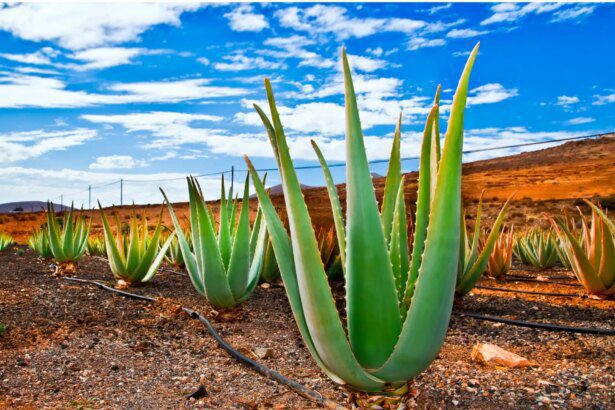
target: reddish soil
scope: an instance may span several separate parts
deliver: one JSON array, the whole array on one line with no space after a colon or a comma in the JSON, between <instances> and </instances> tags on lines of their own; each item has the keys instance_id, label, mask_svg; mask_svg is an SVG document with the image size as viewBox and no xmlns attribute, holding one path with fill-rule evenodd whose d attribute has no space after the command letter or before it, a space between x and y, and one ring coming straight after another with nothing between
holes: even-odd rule
<instances>
[{"instance_id":1,"label":"reddish soil","mask_svg":"<svg viewBox=\"0 0 615 410\"><path fill-rule=\"evenodd\" d=\"M90 286L52 277L49 262L39 260L28 250L22 253L13 248L0 254L0 322L7 324L7 331L0 338L0 408L230 408L314 408L313 404L239 364L220 349L200 324L178 311L180 303L204 313L231 344L250 356L258 347L272 348L272 356L259 360L266 365L314 389L343 406L368 403L366 395L356 396L327 379L310 357L296 328L282 287L258 288L240 309L232 313L215 311L195 292L186 276L162 271L149 284L131 291L165 299L155 304L128 299ZM615 302L591 299L582 296L558 297L476 290L456 304L445 343L436 361L409 385L409 393L404 399L408 407L429 408L454 407L488 409L497 406L525 408L543 405L554 408L585 408L606 409L615 407L615 341L614 337L551 332L478 321L459 314L475 312L524 320L590 327L615 328ZM489 342L523 356L536 363L537 367L526 369L489 368L471 361L470 352L476 342ZM482 284L521 290L535 290L580 295L581 287L525 282L496 282L485 278ZM86 257L79 264L76 277L112 282L112 276L104 260ZM197 400L185 399L202 385L208 395ZM511 273L536 277L535 272L518 267ZM560 270L541 273L548 276L571 275ZM334 286L338 297L343 297L340 284ZM378 397L371 397L371 403L380 403Z\"/></svg>"}]
</instances>

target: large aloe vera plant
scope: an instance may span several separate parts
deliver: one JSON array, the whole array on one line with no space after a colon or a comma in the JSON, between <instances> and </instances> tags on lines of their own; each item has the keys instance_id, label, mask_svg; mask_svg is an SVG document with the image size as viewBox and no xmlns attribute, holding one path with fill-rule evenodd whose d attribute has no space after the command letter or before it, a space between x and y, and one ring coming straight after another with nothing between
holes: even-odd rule
<instances>
[{"instance_id":1,"label":"large aloe vera plant","mask_svg":"<svg viewBox=\"0 0 615 410\"><path fill-rule=\"evenodd\" d=\"M236 214L237 202L232 200L232 187L229 192L227 201L223 177L221 193L218 231L216 235L214 214L205 201L199 184L196 178L188 177L190 219L194 254L171 205L162 189L175 227L184 261L193 285L212 305L222 308L231 308L247 299L258 283L262 266L266 243L266 226L260 223L260 216L256 220L251 233L249 213L248 177L244 189L241 210L237 218Z\"/></svg>"},{"instance_id":2,"label":"large aloe vera plant","mask_svg":"<svg viewBox=\"0 0 615 410\"><path fill-rule=\"evenodd\" d=\"M131 215L128 234L122 233L122 225L116 212L115 215L115 235L103 207L99 204L100 213L103 224L106 251L112 273L118 280L122 280L130 285L144 283L152 279L159 267L173 238L173 234L169 236L164 243L160 245L163 231L162 218L162 207L156 227L151 237L150 236L146 216L144 212L140 222L134 210Z\"/></svg>"},{"instance_id":3,"label":"large aloe vera plant","mask_svg":"<svg viewBox=\"0 0 615 410\"><path fill-rule=\"evenodd\" d=\"M481 196L476 217L474 233L471 242L468 235L465 223L465 218L463 218L463 226L461 230L459 263L456 290L457 295L462 296L471 291L479 280L486 269L492 252L498 239L506 212L512 197L508 199L502 208L487 238L482 245L482 249L479 250L481 243L482 196Z\"/></svg>"},{"instance_id":4,"label":"large aloe vera plant","mask_svg":"<svg viewBox=\"0 0 615 410\"><path fill-rule=\"evenodd\" d=\"M50 248L54 258L60 265L60 269L64 271L69 271L73 269L75 264L85 253L90 230L91 220L88 224L82 210L78 215L74 215L74 210L72 205L69 212L64 214L61 225L58 222L53 205L48 202L47 223L47 232Z\"/></svg>"},{"instance_id":5,"label":"large aloe vera plant","mask_svg":"<svg viewBox=\"0 0 615 410\"><path fill-rule=\"evenodd\" d=\"M400 159L400 126L396 130L385 188L384 204L379 211L368 163L353 84L346 54L342 53L345 88L347 174L347 213L344 219L335 186L326 163L315 143L314 148L321 161L331 202L346 286L347 327L342 323L324 269L315 235L292 160L269 81L265 82L271 117L271 121L259 106L255 106L269 135L280 172L290 228L289 237L250 160L246 158L294 316L307 347L324 372L335 381L363 391L378 391L401 385L421 372L434 360L443 342L452 309L459 253L461 169L464 113L470 74L479 46L472 51L461 78L453 102L444 147L439 164L435 144L439 141L437 96L426 122L421 150L417 218L412 259L409 254L403 180Z\"/></svg>"},{"instance_id":6,"label":"large aloe vera plant","mask_svg":"<svg viewBox=\"0 0 615 410\"><path fill-rule=\"evenodd\" d=\"M615 227L612 221L606 216L602 210L589 201L585 201L592 207L592 214L590 226L583 219L583 234L580 240L573 234L564 220L550 220L558 236L575 275L588 293L601 296L615 295L615 244L614 239Z\"/></svg>"}]
</instances>

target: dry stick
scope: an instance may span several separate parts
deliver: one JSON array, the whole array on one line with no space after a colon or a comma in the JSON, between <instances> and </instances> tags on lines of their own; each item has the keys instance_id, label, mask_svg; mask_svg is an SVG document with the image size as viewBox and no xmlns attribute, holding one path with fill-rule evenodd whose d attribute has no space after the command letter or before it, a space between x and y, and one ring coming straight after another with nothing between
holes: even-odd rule
<instances>
[{"instance_id":1,"label":"dry stick","mask_svg":"<svg viewBox=\"0 0 615 410\"><path fill-rule=\"evenodd\" d=\"M558 285L567 286L577 287L581 286L580 284L576 283L564 282L545 280L536 279L532 278L527 278L515 277L513 278L505 278L506 281L511 282L527 282L538 283Z\"/></svg>"},{"instance_id":2,"label":"dry stick","mask_svg":"<svg viewBox=\"0 0 615 410\"><path fill-rule=\"evenodd\" d=\"M308 388L293 380L287 378L281 374L253 360L239 352L223 339L209 321L201 314L189 308L181 306L181 309L194 319L198 319L205 327L221 348L228 352L232 357L251 368L262 375L280 383L301 396L322 406L329 409L345 409L345 408L328 399L316 391ZM70 277L66 277L62 279L78 282L92 284L97 286L102 289L116 293L129 298L153 302L157 301L155 298L136 294L116 289L97 281Z\"/></svg>"},{"instance_id":3,"label":"dry stick","mask_svg":"<svg viewBox=\"0 0 615 410\"><path fill-rule=\"evenodd\" d=\"M615 335L615 330L611 329L597 328L586 328L558 325L546 323L529 322L504 318L495 316L485 315L481 315L476 313L466 312L453 312L461 316L465 316L480 320L489 321L524 327L553 331L557 331L578 333L587 334L606 335L611 336Z\"/></svg>"},{"instance_id":4,"label":"dry stick","mask_svg":"<svg viewBox=\"0 0 615 410\"><path fill-rule=\"evenodd\" d=\"M497 287L483 286L475 286L475 288L480 289L504 292L520 293L527 294L540 295L560 297L569 297L573 298L578 297L586 297L586 295L573 294L559 293L539 292L535 291L530 291L518 290L506 288Z\"/></svg>"}]
</instances>

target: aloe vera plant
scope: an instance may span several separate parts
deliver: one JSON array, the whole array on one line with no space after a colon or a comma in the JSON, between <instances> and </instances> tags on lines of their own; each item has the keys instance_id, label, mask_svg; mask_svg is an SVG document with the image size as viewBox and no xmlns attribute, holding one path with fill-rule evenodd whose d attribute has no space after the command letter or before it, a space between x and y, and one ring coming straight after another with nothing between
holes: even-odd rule
<instances>
[{"instance_id":1,"label":"aloe vera plant","mask_svg":"<svg viewBox=\"0 0 615 410\"><path fill-rule=\"evenodd\" d=\"M174 236L171 241L170 245L165 256L166 261L170 263L173 267L178 268L185 268L185 262L182 254L181 249L178 238L173 234ZM192 247L190 238L189 233L186 237L190 248Z\"/></svg>"},{"instance_id":2,"label":"aloe vera plant","mask_svg":"<svg viewBox=\"0 0 615 410\"><path fill-rule=\"evenodd\" d=\"M512 251L514 240L514 228L512 225L507 231L503 228L497 241L496 242L488 261L487 269L488 275L494 278L502 278L510 271L512 264Z\"/></svg>"},{"instance_id":3,"label":"aloe vera plant","mask_svg":"<svg viewBox=\"0 0 615 410\"><path fill-rule=\"evenodd\" d=\"M531 265L540 270L548 269L554 266L558 259L558 255L557 251L558 245L552 232L539 229L533 229L516 236L515 243L513 250L514 254L522 263Z\"/></svg>"},{"instance_id":4,"label":"aloe vera plant","mask_svg":"<svg viewBox=\"0 0 615 410\"><path fill-rule=\"evenodd\" d=\"M28 238L27 242L29 247L41 257L44 259L49 259L53 258L53 255L51 249L47 230L40 229L33 232Z\"/></svg>"},{"instance_id":5,"label":"aloe vera plant","mask_svg":"<svg viewBox=\"0 0 615 410\"><path fill-rule=\"evenodd\" d=\"M106 255L106 248L104 236L103 237L99 236L89 236L86 247L86 253L91 256L101 256Z\"/></svg>"},{"instance_id":6,"label":"aloe vera plant","mask_svg":"<svg viewBox=\"0 0 615 410\"><path fill-rule=\"evenodd\" d=\"M478 207L474 233L471 243L464 222L461 230L460 247L459 264L456 288L455 290L457 295L462 296L471 291L479 280L486 269L491 255L498 239L506 212L512 197L508 199L502 208L481 250L479 251L481 232L482 195ZM465 222L465 217L461 220Z\"/></svg>"},{"instance_id":7,"label":"aloe vera plant","mask_svg":"<svg viewBox=\"0 0 615 410\"><path fill-rule=\"evenodd\" d=\"M249 215L248 177L244 189L241 210L236 218L237 202L227 200L223 177L221 193L218 231L216 235L214 215L210 207L206 204L199 184L196 178L189 177L188 182L190 217L194 254L190 249L189 244L171 204L163 190L161 191L166 201L175 227L184 261L193 285L212 305L222 308L231 308L244 301L248 298L258 283L262 266L266 244L265 237L267 229L258 216L251 233ZM227 198L232 198L232 187Z\"/></svg>"},{"instance_id":8,"label":"aloe vera plant","mask_svg":"<svg viewBox=\"0 0 615 410\"><path fill-rule=\"evenodd\" d=\"M307 347L323 371L333 380L363 391L378 391L402 385L425 369L437 355L445 336L452 308L459 252L461 167L463 134L463 120L470 74L479 45L471 53L462 75L453 101L444 147L439 164L432 157L434 141L439 141L437 122L437 99L427 119L421 150L416 226L412 260L409 256L403 179L401 174L400 147L401 132L399 123L396 130L386 183L384 203L379 211L366 154L356 99L348 62L344 50L342 56L345 87L347 175L347 215L343 217L337 192L327 165L317 145L313 144L322 166L330 198L346 286L347 329L342 323L325 272L312 224L291 157L269 80L265 82L271 117L271 121L260 107L254 106L262 119L271 142L280 172L291 235L286 231L251 162L246 158L294 316ZM438 179L432 187L432 178Z\"/></svg>"},{"instance_id":9,"label":"aloe vera plant","mask_svg":"<svg viewBox=\"0 0 615 410\"><path fill-rule=\"evenodd\" d=\"M90 230L91 220L88 224L82 210L78 215L74 214L73 206L71 206L70 211L64 214L60 225L55 215L53 204L48 203L47 222L47 233L51 251L55 260L59 263L60 271L68 271L72 270L77 262L85 253Z\"/></svg>"},{"instance_id":10,"label":"aloe vera plant","mask_svg":"<svg viewBox=\"0 0 615 410\"><path fill-rule=\"evenodd\" d=\"M163 260L167 250L173 238L173 234L169 236L161 247L160 243L164 227L162 223L162 207L154 232L150 238L146 216L144 212L140 222L134 210L131 215L128 234L123 233L118 214L114 212L115 220L115 235L105 212L99 201L98 205L103 225L106 251L112 273L118 280L122 280L130 285L144 283L152 279Z\"/></svg>"},{"instance_id":11,"label":"aloe vera plant","mask_svg":"<svg viewBox=\"0 0 615 410\"><path fill-rule=\"evenodd\" d=\"M610 296L615 294L615 245L614 240L615 226L603 211L594 204L586 200L587 204L593 209L590 226L583 219L583 234L581 240L577 238L563 220L556 220L549 218L561 242L564 246L564 250L569 260L574 274L589 294L601 296Z\"/></svg>"},{"instance_id":12,"label":"aloe vera plant","mask_svg":"<svg viewBox=\"0 0 615 410\"><path fill-rule=\"evenodd\" d=\"M14 244L14 242L13 238L9 235L5 233L0 233L0 251L2 251Z\"/></svg>"}]
</instances>

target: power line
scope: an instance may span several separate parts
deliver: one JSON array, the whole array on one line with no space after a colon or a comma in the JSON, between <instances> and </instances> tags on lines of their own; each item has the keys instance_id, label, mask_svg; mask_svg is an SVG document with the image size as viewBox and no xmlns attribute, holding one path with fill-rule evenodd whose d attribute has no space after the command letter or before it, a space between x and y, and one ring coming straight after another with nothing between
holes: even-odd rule
<instances>
[{"instance_id":1,"label":"power line","mask_svg":"<svg viewBox=\"0 0 615 410\"><path fill-rule=\"evenodd\" d=\"M470 150L464 150L462 154L468 154L531 146L585 139L596 138L614 134L614 132L602 133L582 136L570 137L529 142L493 147L482 148ZM126 183L150 183L154 182L158 183L176 181L185 179L186 176L179 177L156 179L125 179L121 178L108 183L95 186L90 184L88 188L68 194L68 196L74 196L86 192L90 194L92 189L98 189L114 185L120 183L120 195L122 198L121 202L123 202L123 185ZM236 169L232 168L227 170L221 170L213 172L194 175L197 178L227 174L235 172L248 172L248 169ZM295 170L321 169L319 164L311 165L296 166ZM388 163L390 159L379 159L368 161L369 165ZM255 170L258 172L279 172L278 167L273 168L261 168ZM345 167L347 162L336 162L327 165L330 168ZM401 157L401 161L419 160L420 156L410 156L408 157ZM50 199L52 200L63 198L64 194L61 194Z\"/></svg>"}]
</instances>

